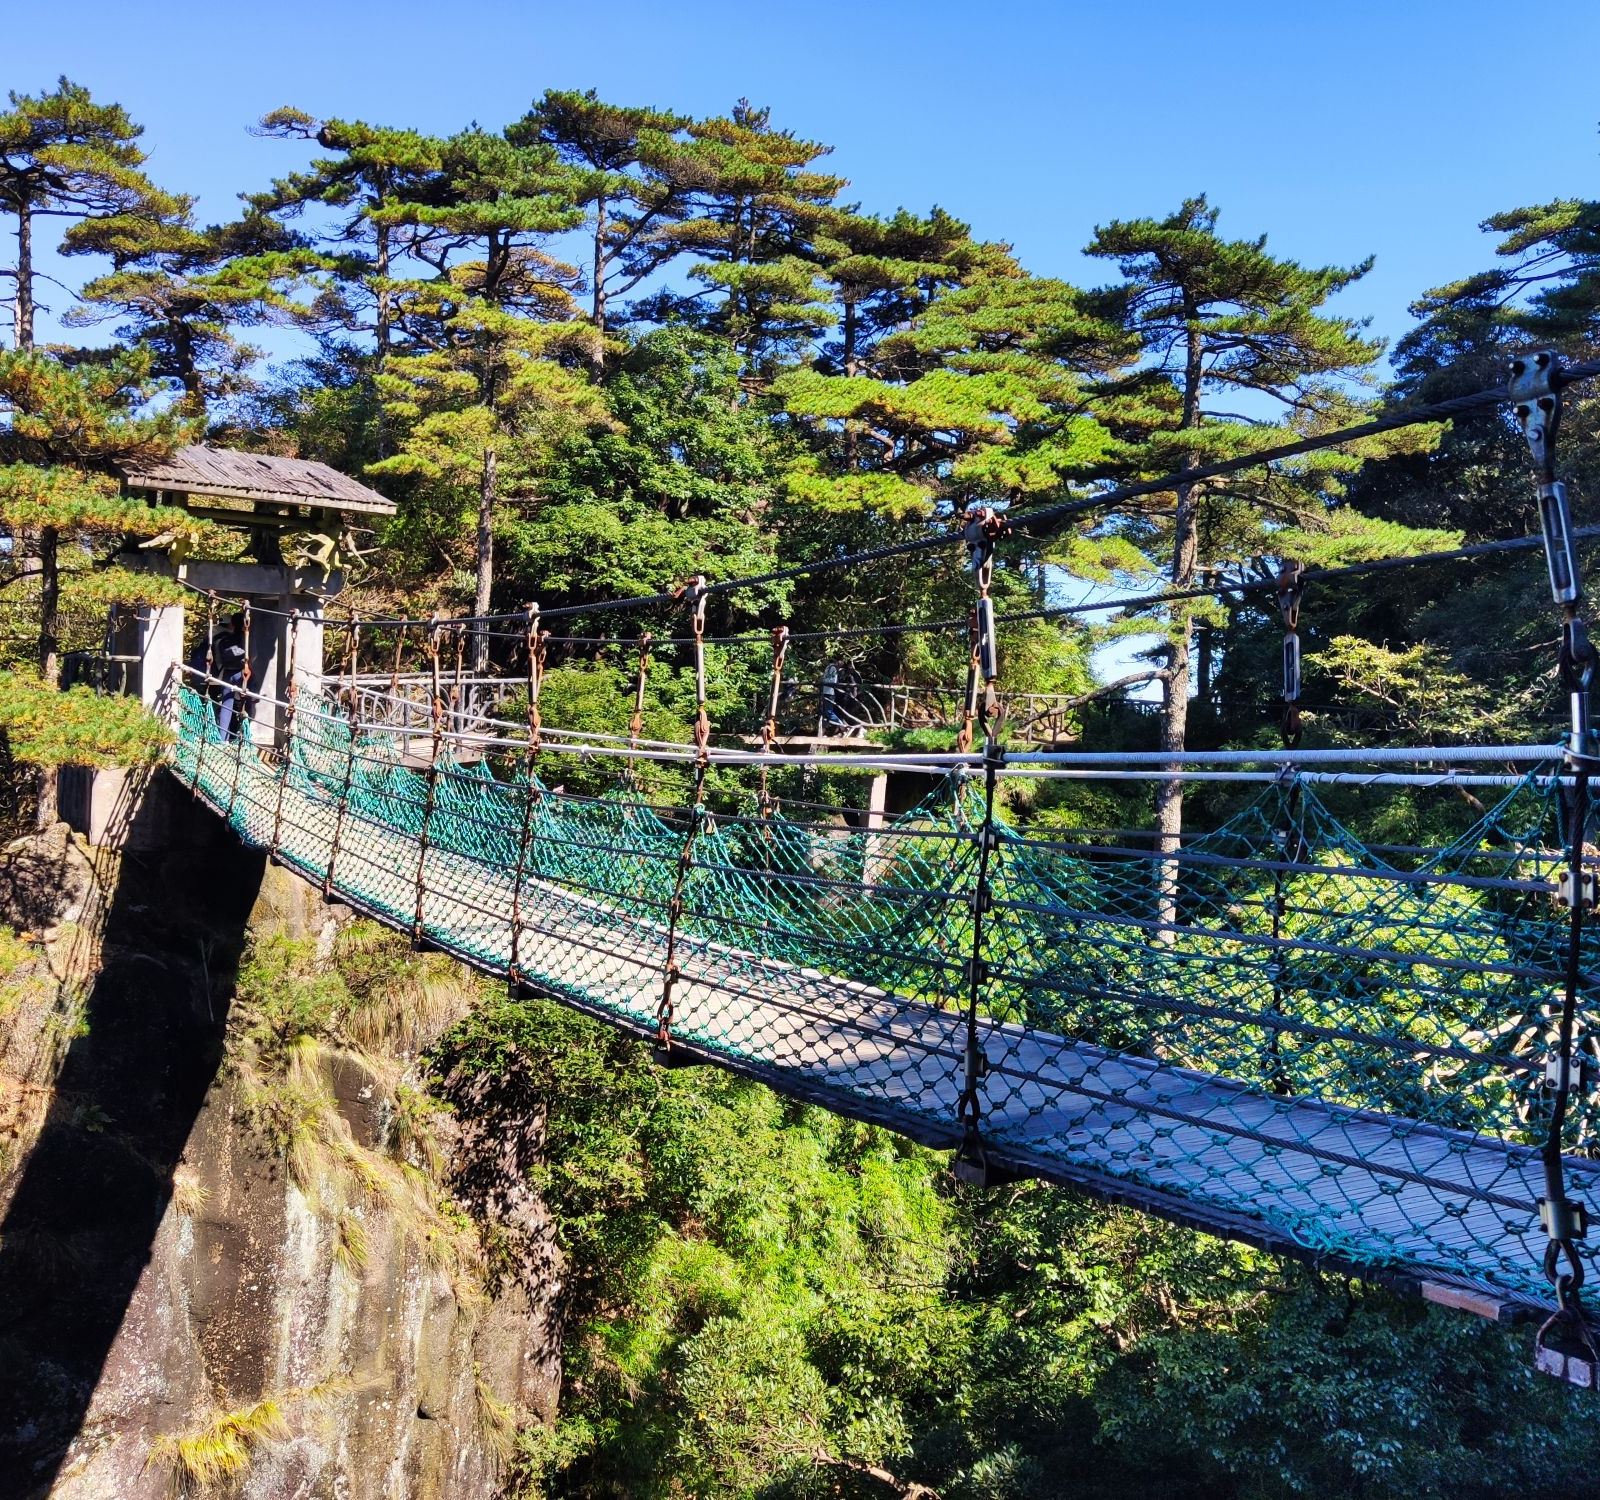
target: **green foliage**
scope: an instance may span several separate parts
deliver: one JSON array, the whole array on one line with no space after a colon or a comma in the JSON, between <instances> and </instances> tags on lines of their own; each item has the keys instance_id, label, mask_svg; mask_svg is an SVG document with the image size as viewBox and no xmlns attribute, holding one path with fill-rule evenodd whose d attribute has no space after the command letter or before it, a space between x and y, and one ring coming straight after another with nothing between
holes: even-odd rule
<instances>
[{"instance_id":1,"label":"green foliage","mask_svg":"<svg viewBox=\"0 0 1600 1500\"><path fill-rule=\"evenodd\" d=\"M566 1256L571 1296L561 1419L553 1429L523 1434L510 1472L529 1495L828 1495L872 1469L958 1497L1053 1497L1071 1463L1076 1492L1093 1498L1157 1492L1187 1500L1357 1493L1371 1497L1460 1496L1481 1500L1530 1483L1575 1483L1598 1416L1528 1370L1519 1337L1372 1290L1330 1285L1258 1254L1036 1184L990 1194L953 1190L938 1159L881 1133L806 1109L714 1072L653 1071L635 1044L554 1004L491 999L460 1025L434 1057L458 1090L492 1079L506 1108L546 1120L546 1154L537 1178Z\"/></svg>"},{"instance_id":2,"label":"green foliage","mask_svg":"<svg viewBox=\"0 0 1600 1500\"><path fill-rule=\"evenodd\" d=\"M86 687L63 692L18 669L0 675L0 719L17 760L39 766L137 767L152 764L160 757L171 738L168 728L133 698L100 696Z\"/></svg>"},{"instance_id":3,"label":"green foliage","mask_svg":"<svg viewBox=\"0 0 1600 1500\"><path fill-rule=\"evenodd\" d=\"M0 1022L23 1004L49 994L52 986L41 948L24 934L20 935L10 926L0 923Z\"/></svg>"}]
</instances>

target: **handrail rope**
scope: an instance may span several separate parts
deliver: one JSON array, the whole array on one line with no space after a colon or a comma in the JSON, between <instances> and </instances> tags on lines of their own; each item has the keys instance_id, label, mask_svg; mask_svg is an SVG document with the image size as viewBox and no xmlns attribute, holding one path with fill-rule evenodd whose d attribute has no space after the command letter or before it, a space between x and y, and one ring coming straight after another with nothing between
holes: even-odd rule
<instances>
[{"instance_id":1,"label":"handrail rope","mask_svg":"<svg viewBox=\"0 0 1600 1500\"><path fill-rule=\"evenodd\" d=\"M512 892L511 915L511 940L508 981L513 997L520 996L523 983L521 960L522 894L533 827L534 808L540 797L537 778L537 764L541 747L542 717L540 699L545 670L548 633L541 630L539 605L530 601L526 611L527 695L527 742L525 758L525 786L522 791L521 823Z\"/></svg>"},{"instance_id":2,"label":"handrail rope","mask_svg":"<svg viewBox=\"0 0 1600 1500\"><path fill-rule=\"evenodd\" d=\"M1124 767L1177 765L1196 766L1263 766L1335 764L1414 764L1492 762L1530 763L1561 760L1566 750L1562 744L1331 747L1308 750L1214 750L1173 752L1049 751L1008 751L1007 764L1010 768L1034 766ZM829 753L829 760L867 765L892 762L896 766L919 767L981 766L981 753L901 752L885 747L871 756L853 751ZM511 720L482 716L483 730L446 732L482 748L521 748L523 727ZM593 753L614 753L607 746L634 748L632 740L606 731L546 727L543 734L559 736L557 743L545 745L553 753L586 754L576 745L563 745L561 739L594 743ZM766 752L719 747L709 750L715 764L760 766ZM675 751L686 763L697 753L692 743L646 739L637 742L641 759L651 750ZM769 760L769 764L803 763L803 758L785 754ZM499 738L486 732L488 728L502 728L511 732ZM368 697L386 696L366 688ZM370 726L405 733L393 726ZM263 696L260 701L279 701Z\"/></svg>"},{"instance_id":3,"label":"handrail rope","mask_svg":"<svg viewBox=\"0 0 1600 1500\"><path fill-rule=\"evenodd\" d=\"M694 733L696 750L690 817L675 871L673 892L669 905L662 992L657 1012L656 1053L660 1062L671 1063L672 1028L675 1012L675 990L680 971L677 955L679 932L688 873L692 867L695 841L705 822L704 788L710 763L706 671L703 637L707 591L705 576L698 575L678 592L689 610L695 642L694 655L696 706Z\"/></svg>"},{"instance_id":4,"label":"handrail rope","mask_svg":"<svg viewBox=\"0 0 1600 1500\"><path fill-rule=\"evenodd\" d=\"M1172 764L1185 764L1192 753L1197 770L1168 771L1113 768L1104 764L1105 757L1064 752L1054 758L1066 765L1038 764L1028 754L1010 753L1000 775L1008 779L1155 780L1159 779L1266 784L1277 780L1281 772L1207 769L1225 752L1171 753ZM981 754L904 754L887 750L873 755L837 752L781 754L767 763L789 767L828 766L839 772L907 771L933 775L982 764ZM1524 783L1526 776L1461 774L1453 769L1410 776L1385 772L1303 772L1300 779L1309 785L1516 788ZM550 731L580 742L546 744L546 752L578 757L613 756L668 763L691 763L699 753L693 747L673 744L664 749L631 751L615 744L586 742L613 738L586 731ZM1490 748L1468 747L1476 752L1469 760L1539 761L1554 758L1548 746ZM517 751L523 741L506 736L447 732L449 738L482 754ZM709 750L711 764L729 767L758 767L764 762L761 751ZM1403 763L1427 765L1452 760L1452 746L1405 750L1398 759ZM1394 762L1381 748L1368 753L1334 752L1339 762ZM1272 765L1276 751L1249 752L1246 764ZM368 725L368 731L404 735L392 725ZM1121 759L1137 764L1142 756L1132 752ZM1550 782L1569 782L1571 777L1552 775Z\"/></svg>"},{"instance_id":5,"label":"handrail rope","mask_svg":"<svg viewBox=\"0 0 1600 1500\"><path fill-rule=\"evenodd\" d=\"M1027 754L1010 753L999 775L1008 779L1160 780L1171 779L1221 783L1264 784L1276 781L1281 773L1270 770L1207 770L1221 752L1194 752L1197 769L1170 771L1113 768L1103 764L1105 757L1065 752L1056 757L1067 765L1034 764ZM887 750L873 755L838 752L780 754L767 763L788 767L829 766L837 772L874 773L887 770L937 775L982 764L981 754L904 754ZM1302 772L1300 779L1308 785L1351 786L1481 787L1510 789L1522 785L1527 777L1507 774L1461 774L1452 768L1435 773L1408 775L1385 772ZM693 746L671 744L669 749L632 751L614 744L586 742L612 738L587 731L550 731L580 742L546 744L545 752L579 757L611 756L669 763L690 763L699 755ZM469 732L447 733L448 738L482 754L518 751L522 740ZM1522 746L1478 751L1472 758L1514 762L1553 759L1548 746ZM715 749L708 751L711 764L728 767L759 767L763 762L762 752ZM1399 759L1405 764L1434 764L1452 759L1450 746L1405 751ZM1340 762L1393 762L1381 748L1366 754L1337 752ZM1247 764L1270 765L1276 752L1249 753ZM403 735L406 731L387 725L366 725L367 731ZM1188 755L1174 751L1169 758L1173 764L1185 764ZM1551 775L1549 782L1567 784L1570 776ZM1132 752L1121 759L1138 764L1141 755Z\"/></svg>"},{"instance_id":6,"label":"handrail rope","mask_svg":"<svg viewBox=\"0 0 1600 1500\"><path fill-rule=\"evenodd\" d=\"M1425 746L1297 751L1286 757L1283 751L1101 752L1008 752L1005 776L1079 775L1111 779L1141 775L1122 768L1160 762L1196 767L1198 778L1273 781L1278 773L1264 770L1259 775L1237 776L1226 771L1204 772L1205 766L1280 766L1290 759L1297 764L1418 765L1484 762L1539 763L1559 760L1564 752L1562 746L1520 745L1512 746ZM907 753L885 750L880 753L781 754L767 762L774 765L830 764L843 768L916 770L934 772L981 765L981 754ZM549 728L543 730L578 743L545 743L546 752L580 757L633 754L613 734ZM520 733L498 736L475 732L446 733L448 737L480 752L519 752L523 742ZM640 759L690 762L696 753L692 745L662 741L644 741L646 747L636 753ZM715 748L708 751L714 765L760 766L763 752ZM1487 779L1454 778L1461 785L1520 785L1527 777L1503 776ZM1414 781L1379 781L1373 784L1452 784L1452 772L1443 772ZM369 732L404 736L408 731L395 726L366 724ZM1365 784L1347 776L1334 779L1334 784ZM518 731L510 721L492 720L492 725ZM1306 772L1308 782L1319 780L1314 772ZM262 695L260 702L282 702Z\"/></svg>"},{"instance_id":7,"label":"handrail rope","mask_svg":"<svg viewBox=\"0 0 1600 1500\"><path fill-rule=\"evenodd\" d=\"M1278 871L1406 885L1425 884L1536 893L1550 892L1554 887L1543 881L1521 881L1343 865L1295 864L1260 860L1256 857L1229 857L1186 851L1175 857L1181 862L1239 872ZM810 873L783 871L780 879L789 884L922 896L939 894L871 883L836 880ZM1146 850L1070 844L1031 838L1019 842L1025 848L1047 852L1062 850L1126 855L1147 863L1156 858ZM874 836L890 839L901 837L917 842L942 839L965 842L971 835L914 827L902 829L889 825ZM1230 929L1174 924L1171 930L1209 938L1232 936L1246 942L1267 942L1267 938ZM1450 964L1458 962L1429 955L1362 949L1357 956L1426 964ZM643 855L652 852L646 847L632 848L568 837L557 841L572 847ZM1559 977L1540 970L1480 964L1469 972L1501 973L1553 980ZM1091 917L1096 914L1000 899L995 905L1014 910L1060 911L1063 916ZM504 826L463 811L457 816L488 831ZM602 799L563 794L562 800L600 806ZM738 867L707 861L701 869L737 871ZM730 815L720 821L759 825L759 820ZM392 770L392 761L374 757L371 764ZM1103 913L1105 921L1131 922L1135 920ZM1283 939L1283 946L1304 947L1306 941ZM1316 951L1340 951L1334 948L1320 948ZM663 807L658 812L680 811Z\"/></svg>"},{"instance_id":8,"label":"handrail rope","mask_svg":"<svg viewBox=\"0 0 1600 1500\"><path fill-rule=\"evenodd\" d=\"M281 843L284 794L289 780L289 771L294 758L295 717L299 687L297 670L299 611L295 609L290 612L287 646L287 674L282 730L283 737L282 758L279 774L271 840L269 847L273 857L277 856Z\"/></svg>"},{"instance_id":9,"label":"handrail rope","mask_svg":"<svg viewBox=\"0 0 1600 1500\"><path fill-rule=\"evenodd\" d=\"M345 762L340 795L336 806L333 833L323 881L324 900L333 897L335 884L335 868L341 848L354 774L354 766L360 721L358 703L352 680L354 666L358 655L361 626L359 617L353 611L346 630L342 695L345 701Z\"/></svg>"}]
</instances>

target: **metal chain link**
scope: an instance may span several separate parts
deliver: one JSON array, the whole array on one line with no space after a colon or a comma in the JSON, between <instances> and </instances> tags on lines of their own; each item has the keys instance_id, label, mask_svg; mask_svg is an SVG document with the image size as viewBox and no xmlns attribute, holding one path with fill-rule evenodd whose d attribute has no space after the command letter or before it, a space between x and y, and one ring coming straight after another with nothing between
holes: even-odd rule
<instances>
[{"instance_id":1,"label":"metal chain link","mask_svg":"<svg viewBox=\"0 0 1600 1500\"><path fill-rule=\"evenodd\" d=\"M415 900L411 936L414 949L425 946L425 870L431 825L437 799L437 788L445 712L440 643L440 617L437 610L429 624L428 647L432 689L430 754L425 786L424 808L418 840L418 854L415 876Z\"/></svg>"},{"instance_id":2,"label":"metal chain link","mask_svg":"<svg viewBox=\"0 0 1600 1500\"><path fill-rule=\"evenodd\" d=\"M525 755L525 778L518 855L512 885L511 934L508 984L513 997L520 994L523 984L521 961L522 896L532 833L533 812L540 795L537 777L537 763L541 747L542 719L540 700L550 633L539 628L540 610L536 602L527 606L525 646L527 657L527 739Z\"/></svg>"},{"instance_id":3,"label":"metal chain link","mask_svg":"<svg viewBox=\"0 0 1600 1500\"><path fill-rule=\"evenodd\" d=\"M283 740L274 813L273 829L269 849L275 859L280 850L284 797L293 758L295 723L299 686L297 670L298 634L300 611L296 606L290 610L287 634L287 655L288 673L285 690L283 726Z\"/></svg>"},{"instance_id":4,"label":"metal chain link","mask_svg":"<svg viewBox=\"0 0 1600 1500\"><path fill-rule=\"evenodd\" d=\"M956 1112L963 1134L952 1168L960 1179L979 1185L990 1185L1005 1176L990 1163L981 1134L981 1086L991 1067L979 1036L979 1009L990 974L986 950L986 919L995 902L990 877L992 858L1000 844L995 808L998 777L1006 761L1000 741L1002 714L997 691L999 665L995 615L991 595L995 543L1007 532L1003 521L990 509L970 513L965 535L978 595L971 616L967 704L958 747L964 752L971 747L974 719L984 734L984 817L976 833L978 856L973 890L968 902L972 923L972 943L965 973L967 994L963 1064L963 1085Z\"/></svg>"},{"instance_id":5,"label":"metal chain link","mask_svg":"<svg viewBox=\"0 0 1600 1500\"><path fill-rule=\"evenodd\" d=\"M341 848L353 777L360 718L356 680L361 624L359 613L352 610L347 629L341 676L343 683L340 693L344 703L346 718L346 752L341 792L335 811L335 820L330 850L323 881L322 893L325 900L335 900L336 890L335 869Z\"/></svg>"},{"instance_id":6,"label":"metal chain link","mask_svg":"<svg viewBox=\"0 0 1600 1500\"><path fill-rule=\"evenodd\" d=\"M680 973L677 950L687 877L693 866L694 844L706 820L704 791L709 762L709 736L704 633L707 592L705 578L699 575L676 594L689 605L692 632L696 698L694 777L689 821L675 870L673 892L668 905L668 924L662 991L657 1013L656 1057L662 1064L672 1064L672 1025L675 1015L675 992Z\"/></svg>"},{"instance_id":7,"label":"metal chain link","mask_svg":"<svg viewBox=\"0 0 1600 1500\"><path fill-rule=\"evenodd\" d=\"M1556 354L1546 351L1513 360L1507 393L1531 454L1552 597L1563 613L1558 668L1569 697L1570 724L1566 760L1574 778L1567 869L1559 890L1570 911L1563 999L1557 1026L1556 1053L1547 1063L1545 1085L1551 1099L1549 1126L1541 1151L1545 1196L1539 1200L1539 1218L1548 1240L1543 1267L1558 1304L1536 1339L1535 1364L1542 1370L1592 1388L1600 1378L1600 1358L1580 1298L1586 1269L1574 1243L1587 1234L1587 1207L1568 1198L1562 1147L1571 1096L1584 1085L1586 1069L1575 1053L1578 1000L1583 981L1581 944L1586 910L1595 903L1594 878L1585 861L1590 775L1600 767L1589 712L1597 658L1581 617L1582 591L1565 488L1556 477L1556 441L1561 416L1560 367Z\"/></svg>"},{"instance_id":8,"label":"metal chain link","mask_svg":"<svg viewBox=\"0 0 1600 1500\"><path fill-rule=\"evenodd\" d=\"M782 690L783 672L789 644L790 631L788 626L778 626L772 630L772 649L773 653L768 708L761 732L762 755L770 758L777 731L777 720ZM767 762L764 758L759 771L758 812L763 821L769 821L775 813L775 803L770 794Z\"/></svg>"}]
</instances>

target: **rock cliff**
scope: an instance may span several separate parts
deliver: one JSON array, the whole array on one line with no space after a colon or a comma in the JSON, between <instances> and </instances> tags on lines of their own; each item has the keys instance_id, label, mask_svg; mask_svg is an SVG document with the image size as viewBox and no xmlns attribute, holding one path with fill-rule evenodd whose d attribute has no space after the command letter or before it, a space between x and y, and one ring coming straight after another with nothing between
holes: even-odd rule
<instances>
[{"instance_id":1,"label":"rock cliff","mask_svg":"<svg viewBox=\"0 0 1600 1500\"><path fill-rule=\"evenodd\" d=\"M0 1496L96 1500L163 1500L174 1493L270 1497L492 1497L519 1429L552 1418L560 1379L560 1260L525 1172L539 1139L484 1131L428 1096L417 1057L472 999L473 981L439 961L408 956L236 842L196 809L160 854L91 852L61 827L0 852L0 920L12 929L0 950L0 1465ZM338 1009L343 1030L320 1032L302 1015L301 1000ZM341 961L361 969L347 984Z\"/></svg>"}]
</instances>

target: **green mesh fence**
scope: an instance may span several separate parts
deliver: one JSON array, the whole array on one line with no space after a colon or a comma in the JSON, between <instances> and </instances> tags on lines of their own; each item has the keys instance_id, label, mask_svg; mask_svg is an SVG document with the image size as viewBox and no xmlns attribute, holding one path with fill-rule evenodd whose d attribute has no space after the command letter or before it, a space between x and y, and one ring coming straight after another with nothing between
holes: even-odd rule
<instances>
[{"instance_id":1,"label":"green mesh fence","mask_svg":"<svg viewBox=\"0 0 1600 1500\"><path fill-rule=\"evenodd\" d=\"M972 1081L985 1149L1009 1165L1093 1188L1219 1231L1538 1307L1546 1304L1537 1148L1548 1126L1541 1081L1560 1001L1566 916L1550 894L1564 835L1560 790L1530 777L1450 844L1403 868L1364 848L1302 782L1272 784L1222 825L1162 857L1133 840L1093 846L1002 827L990 864L978 1038L988 1069L969 1081L965 1013L983 799L975 782L938 781L919 807L879 828L657 808L633 790L586 798L554 791L510 757L502 768L426 756L415 732L357 728L330 710L303 704L287 753L219 741L211 705L186 686L173 769L245 837L394 927L646 1035L656 1031L670 927L677 930L672 1040L796 1094L943 1146L959 1142L961 1090ZM1584 1156L1597 1122L1587 1099L1570 1117L1568 1180L1575 1197L1592 1195L1600 1168ZM1590 933L1581 1008L1591 1006L1599 947ZM680 913L672 917L679 861L688 846Z\"/></svg>"}]
</instances>

